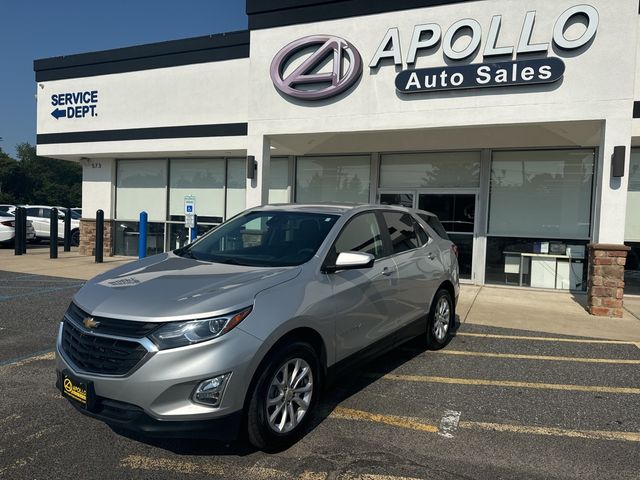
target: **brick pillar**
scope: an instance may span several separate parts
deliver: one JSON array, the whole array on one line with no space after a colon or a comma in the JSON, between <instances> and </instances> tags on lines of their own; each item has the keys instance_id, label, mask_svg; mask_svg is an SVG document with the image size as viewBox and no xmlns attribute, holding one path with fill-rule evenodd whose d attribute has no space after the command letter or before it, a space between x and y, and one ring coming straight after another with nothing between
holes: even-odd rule
<instances>
[{"instance_id":1,"label":"brick pillar","mask_svg":"<svg viewBox=\"0 0 640 480\"><path fill-rule=\"evenodd\" d=\"M79 253L82 255L91 256L95 256L96 228L96 219L80 219L80 238ZM113 237L112 233L114 228L114 222L111 220L104 220L104 231L103 256L113 256Z\"/></svg>"},{"instance_id":2,"label":"brick pillar","mask_svg":"<svg viewBox=\"0 0 640 480\"><path fill-rule=\"evenodd\" d=\"M623 316L624 270L627 252L631 249L625 245L609 244L589 244L589 275L587 295L589 313L596 316L619 317Z\"/></svg>"}]
</instances>

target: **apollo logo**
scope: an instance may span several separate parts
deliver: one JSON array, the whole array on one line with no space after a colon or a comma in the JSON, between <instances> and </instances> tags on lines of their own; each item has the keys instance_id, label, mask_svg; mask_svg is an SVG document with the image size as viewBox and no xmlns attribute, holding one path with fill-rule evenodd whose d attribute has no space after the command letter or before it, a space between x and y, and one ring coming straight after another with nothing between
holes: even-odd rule
<instances>
[{"instance_id":1,"label":"apollo logo","mask_svg":"<svg viewBox=\"0 0 640 480\"><path fill-rule=\"evenodd\" d=\"M270 75L275 87L284 94L298 99L309 100L320 100L335 96L347 90L358 80L362 73L362 59L356 48L349 42L339 37L326 35L314 35L295 40L280 50L273 59L270 68ZM303 50L316 48L314 52L306 57L289 73L285 74L287 67L294 64L297 54L302 54ZM330 72L323 68L326 64L330 64Z\"/></svg>"}]
</instances>

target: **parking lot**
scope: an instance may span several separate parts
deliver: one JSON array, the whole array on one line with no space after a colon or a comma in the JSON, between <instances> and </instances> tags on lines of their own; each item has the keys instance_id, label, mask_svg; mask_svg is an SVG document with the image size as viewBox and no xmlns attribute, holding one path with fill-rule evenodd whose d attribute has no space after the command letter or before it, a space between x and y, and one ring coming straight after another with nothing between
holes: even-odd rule
<instances>
[{"instance_id":1,"label":"parking lot","mask_svg":"<svg viewBox=\"0 0 640 480\"><path fill-rule=\"evenodd\" d=\"M258 453L242 443L227 445L206 441L155 441L116 434L106 425L78 414L54 388L53 348L58 324L81 280L0 271L0 478L14 479L31 478L135 478L342 479L567 478L639 478L640 467L640 345L628 341L594 340L464 323L445 350L428 353L410 342L362 369L345 375L325 396L309 433L298 444L279 454Z\"/></svg>"}]
</instances>

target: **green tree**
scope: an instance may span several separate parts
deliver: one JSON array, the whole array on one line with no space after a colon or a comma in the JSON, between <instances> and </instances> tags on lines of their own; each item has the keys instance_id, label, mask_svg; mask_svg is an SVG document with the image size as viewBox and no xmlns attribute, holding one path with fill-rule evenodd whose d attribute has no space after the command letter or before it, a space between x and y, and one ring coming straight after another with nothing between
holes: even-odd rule
<instances>
[{"instance_id":1,"label":"green tree","mask_svg":"<svg viewBox=\"0 0 640 480\"><path fill-rule=\"evenodd\" d=\"M35 147L27 143L22 143L16 146L17 159L12 158L0 149L0 202L15 204L42 204L69 207L81 205L81 197L82 171L80 165L72 162L37 156Z\"/></svg>"}]
</instances>

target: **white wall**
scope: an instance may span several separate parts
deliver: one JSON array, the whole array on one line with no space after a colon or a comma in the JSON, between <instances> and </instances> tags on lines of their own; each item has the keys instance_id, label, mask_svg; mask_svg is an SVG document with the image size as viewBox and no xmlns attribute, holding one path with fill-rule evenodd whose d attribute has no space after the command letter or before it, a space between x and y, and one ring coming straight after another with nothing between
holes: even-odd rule
<instances>
[{"instance_id":1,"label":"white wall","mask_svg":"<svg viewBox=\"0 0 640 480\"><path fill-rule=\"evenodd\" d=\"M247 122L247 97L245 87L249 70L249 59L235 59L223 61L90 77L43 82L39 82L37 112L38 134L118 129ZM97 116L85 118L54 118L51 113L57 108L51 104L51 96L60 93L68 93L98 90Z\"/></svg>"},{"instance_id":2,"label":"white wall","mask_svg":"<svg viewBox=\"0 0 640 480\"><path fill-rule=\"evenodd\" d=\"M105 219L114 219L114 215L116 167L116 162L112 159L102 158L88 161L83 161L82 206L83 212L83 218L95 218L96 212L99 208L103 210Z\"/></svg>"},{"instance_id":3,"label":"white wall","mask_svg":"<svg viewBox=\"0 0 640 480\"><path fill-rule=\"evenodd\" d=\"M635 87L636 59L637 2L632 0L532 0L525 2L517 0L481 1L402 11L325 22L254 31L251 38L251 90L260 94L251 96L249 104L250 130L255 133L273 134L284 133L395 129L580 120L607 118L623 110L630 116ZM483 41L472 63L481 63L492 15L501 14L503 22L499 45L511 45L517 43L526 11L535 10L537 14L532 42L551 42L553 27L557 18L568 8L582 3L590 4L598 10L600 18L598 33L590 47L577 56L575 51L565 55L550 48L549 56L560 56L566 64L564 79L559 83L546 87L494 88L464 92L446 92L423 95L402 95L395 92L394 80L398 69L388 64L374 71L368 65L384 35L390 27L399 27L404 60L415 24L436 22L445 30L457 20L472 17L480 22L483 32ZM271 60L280 49L292 41L311 34L337 35L353 43L362 54L364 69L360 83L342 98L320 102L303 102L287 99L277 92L267 74ZM431 55L419 57L417 67L434 67L447 65L440 47Z\"/></svg>"}]
</instances>

